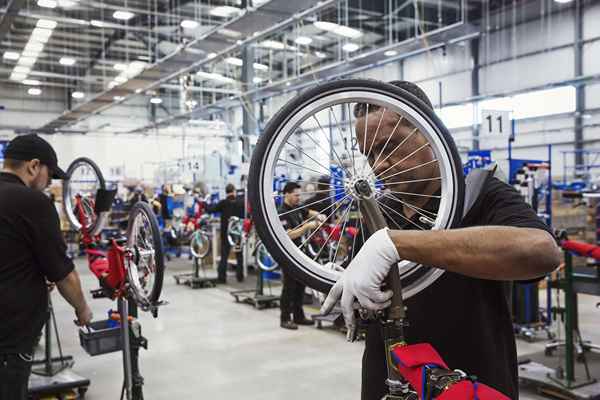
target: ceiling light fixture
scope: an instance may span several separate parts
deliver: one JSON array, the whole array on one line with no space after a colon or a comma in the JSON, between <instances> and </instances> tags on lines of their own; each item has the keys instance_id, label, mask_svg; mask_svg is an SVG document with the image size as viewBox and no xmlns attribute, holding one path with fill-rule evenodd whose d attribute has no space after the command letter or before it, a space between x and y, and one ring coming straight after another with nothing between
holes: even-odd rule
<instances>
[{"instance_id":1,"label":"ceiling light fixture","mask_svg":"<svg viewBox=\"0 0 600 400\"><path fill-rule=\"evenodd\" d=\"M28 66L24 66L18 65L14 67L13 72L19 74L24 74L26 75L30 73L31 72L31 68Z\"/></svg>"},{"instance_id":2,"label":"ceiling light fixture","mask_svg":"<svg viewBox=\"0 0 600 400\"><path fill-rule=\"evenodd\" d=\"M21 73L17 73L13 72L10 76L9 79L15 81L22 81L28 76L26 75Z\"/></svg>"},{"instance_id":3,"label":"ceiling light fixture","mask_svg":"<svg viewBox=\"0 0 600 400\"><path fill-rule=\"evenodd\" d=\"M41 95L42 91L41 89L37 88L29 88L27 92L28 94L33 96L37 96Z\"/></svg>"},{"instance_id":4,"label":"ceiling light fixture","mask_svg":"<svg viewBox=\"0 0 600 400\"><path fill-rule=\"evenodd\" d=\"M105 27L106 25L106 23L102 21L98 20L91 20L90 23L91 26L98 27Z\"/></svg>"},{"instance_id":5,"label":"ceiling light fixture","mask_svg":"<svg viewBox=\"0 0 600 400\"><path fill-rule=\"evenodd\" d=\"M197 21L193 20L184 20L180 22L181 27L188 29L196 29L199 25L199 23Z\"/></svg>"},{"instance_id":6,"label":"ceiling light fixture","mask_svg":"<svg viewBox=\"0 0 600 400\"><path fill-rule=\"evenodd\" d=\"M309 37L304 36L300 36L295 39L295 43L299 45L308 45L312 43L313 39Z\"/></svg>"},{"instance_id":7,"label":"ceiling light fixture","mask_svg":"<svg viewBox=\"0 0 600 400\"><path fill-rule=\"evenodd\" d=\"M75 64L76 63L76 59L69 57L61 57L59 61L60 64L66 66L71 66Z\"/></svg>"},{"instance_id":8,"label":"ceiling light fixture","mask_svg":"<svg viewBox=\"0 0 600 400\"><path fill-rule=\"evenodd\" d=\"M57 24L57 22L52 20L44 19L39 19L36 24L36 27L39 28L52 29L56 28Z\"/></svg>"},{"instance_id":9,"label":"ceiling light fixture","mask_svg":"<svg viewBox=\"0 0 600 400\"><path fill-rule=\"evenodd\" d=\"M253 79L253 83L258 84L262 82L264 80L259 77L254 77Z\"/></svg>"},{"instance_id":10,"label":"ceiling light fixture","mask_svg":"<svg viewBox=\"0 0 600 400\"><path fill-rule=\"evenodd\" d=\"M233 79L216 73L212 73L203 71L199 71L195 74L200 78L203 79L212 80L217 82L229 84L233 83L237 82Z\"/></svg>"},{"instance_id":11,"label":"ceiling light fixture","mask_svg":"<svg viewBox=\"0 0 600 400\"><path fill-rule=\"evenodd\" d=\"M58 0L58 6L60 7L67 8L72 7L78 4L78 2L74 0Z\"/></svg>"},{"instance_id":12,"label":"ceiling light fixture","mask_svg":"<svg viewBox=\"0 0 600 400\"><path fill-rule=\"evenodd\" d=\"M217 55L216 53L212 52L213 53L209 53L207 56L208 59L212 59L216 57Z\"/></svg>"},{"instance_id":13,"label":"ceiling light fixture","mask_svg":"<svg viewBox=\"0 0 600 400\"><path fill-rule=\"evenodd\" d=\"M22 55L19 59L18 63L21 65L26 65L30 66L34 65L37 60L37 59L33 57L29 57L25 56Z\"/></svg>"},{"instance_id":14,"label":"ceiling light fixture","mask_svg":"<svg viewBox=\"0 0 600 400\"><path fill-rule=\"evenodd\" d=\"M36 86L40 85L40 81L38 80L30 79L26 79L22 81L23 84L32 86Z\"/></svg>"},{"instance_id":15,"label":"ceiling light fixture","mask_svg":"<svg viewBox=\"0 0 600 400\"><path fill-rule=\"evenodd\" d=\"M243 11L239 8L230 6L219 6L214 8L209 11L210 15L225 18L227 18L241 13Z\"/></svg>"},{"instance_id":16,"label":"ceiling light fixture","mask_svg":"<svg viewBox=\"0 0 600 400\"><path fill-rule=\"evenodd\" d=\"M152 97L150 100L151 103L154 104L160 104L162 103L162 99L158 97Z\"/></svg>"},{"instance_id":17,"label":"ceiling light fixture","mask_svg":"<svg viewBox=\"0 0 600 400\"><path fill-rule=\"evenodd\" d=\"M268 69L270 68L266 65L258 63L253 63L253 68L257 70L266 71L270 70Z\"/></svg>"},{"instance_id":18,"label":"ceiling light fixture","mask_svg":"<svg viewBox=\"0 0 600 400\"><path fill-rule=\"evenodd\" d=\"M243 60L239 58L235 57L229 57L224 60L228 63L228 64L236 66L242 66L243 64Z\"/></svg>"},{"instance_id":19,"label":"ceiling light fixture","mask_svg":"<svg viewBox=\"0 0 600 400\"><path fill-rule=\"evenodd\" d=\"M115 96L114 95L113 100L118 102L119 101L125 100L124 99L124 97L122 96Z\"/></svg>"},{"instance_id":20,"label":"ceiling light fixture","mask_svg":"<svg viewBox=\"0 0 600 400\"><path fill-rule=\"evenodd\" d=\"M126 64L116 63L118 64L114 64L113 68L118 71L123 71L127 70L128 66Z\"/></svg>"},{"instance_id":21,"label":"ceiling light fixture","mask_svg":"<svg viewBox=\"0 0 600 400\"><path fill-rule=\"evenodd\" d=\"M397 51L393 50L389 50L384 52L384 56L389 57L396 56L398 54Z\"/></svg>"},{"instance_id":22,"label":"ceiling light fixture","mask_svg":"<svg viewBox=\"0 0 600 400\"><path fill-rule=\"evenodd\" d=\"M54 8L57 6L57 2L53 0L38 0L37 3L38 6L46 8Z\"/></svg>"},{"instance_id":23,"label":"ceiling light fixture","mask_svg":"<svg viewBox=\"0 0 600 400\"><path fill-rule=\"evenodd\" d=\"M324 21L316 21L312 24L319 29L334 33L335 34L349 38L354 39L361 37L363 34L362 32L356 29L330 22Z\"/></svg>"},{"instance_id":24,"label":"ceiling light fixture","mask_svg":"<svg viewBox=\"0 0 600 400\"><path fill-rule=\"evenodd\" d=\"M75 91L70 95L74 98L77 99L81 99L85 97L85 94L83 92L79 91Z\"/></svg>"},{"instance_id":25,"label":"ceiling light fixture","mask_svg":"<svg viewBox=\"0 0 600 400\"><path fill-rule=\"evenodd\" d=\"M341 48L346 52L353 52L359 49L360 47L360 46L354 43L347 43Z\"/></svg>"},{"instance_id":26,"label":"ceiling light fixture","mask_svg":"<svg viewBox=\"0 0 600 400\"><path fill-rule=\"evenodd\" d=\"M323 52L317 51L316 50L315 55L319 58L326 58L327 56L327 54Z\"/></svg>"},{"instance_id":27,"label":"ceiling light fixture","mask_svg":"<svg viewBox=\"0 0 600 400\"><path fill-rule=\"evenodd\" d=\"M135 14L131 12L122 10L118 10L113 13L113 18L114 18L118 20L129 20L135 16Z\"/></svg>"},{"instance_id":28,"label":"ceiling light fixture","mask_svg":"<svg viewBox=\"0 0 600 400\"><path fill-rule=\"evenodd\" d=\"M3 58L7 60L18 60L20 56L20 54L16 52L9 51L5 51L3 55Z\"/></svg>"},{"instance_id":29,"label":"ceiling light fixture","mask_svg":"<svg viewBox=\"0 0 600 400\"><path fill-rule=\"evenodd\" d=\"M26 52L40 53L43 50L44 46L42 43L31 41L29 41L25 47L24 50Z\"/></svg>"},{"instance_id":30,"label":"ceiling light fixture","mask_svg":"<svg viewBox=\"0 0 600 400\"><path fill-rule=\"evenodd\" d=\"M118 84L127 82L127 80L129 79L122 75L120 75L114 78L114 82L118 83Z\"/></svg>"},{"instance_id":31,"label":"ceiling light fixture","mask_svg":"<svg viewBox=\"0 0 600 400\"><path fill-rule=\"evenodd\" d=\"M265 40L258 45L261 47L268 48L276 50L282 50L286 47L284 43L282 42L277 41L273 40Z\"/></svg>"}]
</instances>

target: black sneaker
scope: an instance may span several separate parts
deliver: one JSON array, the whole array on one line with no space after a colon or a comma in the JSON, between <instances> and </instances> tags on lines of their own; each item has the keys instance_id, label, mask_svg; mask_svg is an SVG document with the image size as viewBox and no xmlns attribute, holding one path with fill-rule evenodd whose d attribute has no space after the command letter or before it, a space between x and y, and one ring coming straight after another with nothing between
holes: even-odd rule
<instances>
[{"instance_id":1,"label":"black sneaker","mask_svg":"<svg viewBox=\"0 0 600 400\"><path fill-rule=\"evenodd\" d=\"M280 325L281 327L281 328L293 330L297 330L298 328L298 327L294 322L290 321L282 321Z\"/></svg>"},{"instance_id":2,"label":"black sneaker","mask_svg":"<svg viewBox=\"0 0 600 400\"><path fill-rule=\"evenodd\" d=\"M304 318L300 320L295 320L294 323L298 325L309 326L310 326L314 325L314 321L310 319Z\"/></svg>"}]
</instances>

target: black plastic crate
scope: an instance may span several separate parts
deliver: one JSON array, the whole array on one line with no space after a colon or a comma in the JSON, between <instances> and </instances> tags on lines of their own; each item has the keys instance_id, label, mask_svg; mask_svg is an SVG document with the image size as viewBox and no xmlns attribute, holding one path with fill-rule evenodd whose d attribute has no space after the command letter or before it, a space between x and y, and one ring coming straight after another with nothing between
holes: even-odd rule
<instances>
[{"instance_id":1,"label":"black plastic crate","mask_svg":"<svg viewBox=\"0 0 600 400\"><path fill-rule=\"evenodd\" d=\"M94 321L87 327L80 328L79 333L80 343L82 347L89 355L94 356L123 350L122 349L121 329L120 325L114 326L114 321L106 320Z\"/></svg>"}]
</instances>

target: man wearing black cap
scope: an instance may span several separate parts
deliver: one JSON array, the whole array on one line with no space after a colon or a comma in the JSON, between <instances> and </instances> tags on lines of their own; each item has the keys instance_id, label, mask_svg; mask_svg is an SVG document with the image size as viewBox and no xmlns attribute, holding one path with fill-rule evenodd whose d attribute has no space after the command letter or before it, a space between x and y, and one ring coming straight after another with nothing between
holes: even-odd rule
<instances>
[{"instance_id":1,"label":"man wearing black cap","mask_svg":"<svg viewBox=\"0 0 600 400\"><path fill-rule=\"evenodd\" d=\"M83 295L80 280L73 263L66 255L66 245L61 235L59 219L53 204L43 193L53 179L65 179L67 174L58 167L56 154L48 142L36 135L23 135L12 140L5 149L3 169L0 173L0 258L0 309L3 315L0 325L0 400L26 400L34 344L48 316L48 296L47 281L55 283L62 296L73 306L79 324L83 325L91 322L92 314Z\"/></svg>"}]
</instances>

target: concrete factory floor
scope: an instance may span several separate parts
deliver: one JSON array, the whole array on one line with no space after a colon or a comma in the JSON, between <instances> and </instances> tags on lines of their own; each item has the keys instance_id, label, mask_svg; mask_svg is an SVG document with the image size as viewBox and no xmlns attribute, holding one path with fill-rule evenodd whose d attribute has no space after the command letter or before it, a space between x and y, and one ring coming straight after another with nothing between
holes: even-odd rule
<instances>
[{"instance_id":1,"label":"concrete factory floor","mask_svg":"<svg viewBox=\"0 0 600 400\"><path fill-rule=\"evenodd\" d=\"M184 285L176 285L172 275L189 271L193 264L184 257L168 262L162 295L170 304L160 309L158 320L145 313L140 313L143 333L149 342L149 351L141 351L141 368L145 381L145 399L152 400L195 399L295 400L342 399L360 399L362 342L349 344L341 333L330 329L319 330L314 327L301 327L297 332L279 329L279 308L258 310L248 305L235 303L229 292L239 287L238 283L214 288L194 290ZM121 352L90 358L79 345L78 330L73 324L74 316L66 302L55 292L53 298L64 353L75 357L74 371L92 381L85 398L92 400L119 399L122 380ZM580 324L584 338L600 344L600 311L593 306L600 298L580 295ZM92 299L88 297L96 319L104 319L109 308L115 308L117 304L105 299ZM86 291L97 288L97 282L89 272L83 258L76 261ZM544 342L528 343L518 340L519 356L543 351ZM521 399L539 399L543 398L529 392L522 392ZM243 285L252 289L254 280L250 279ZM558 359L549 358L549 366ZM228 280L233 283L236 279L231 275ZM317 311L307 309L309 314Z\"/></svg>"}]
</instances>

